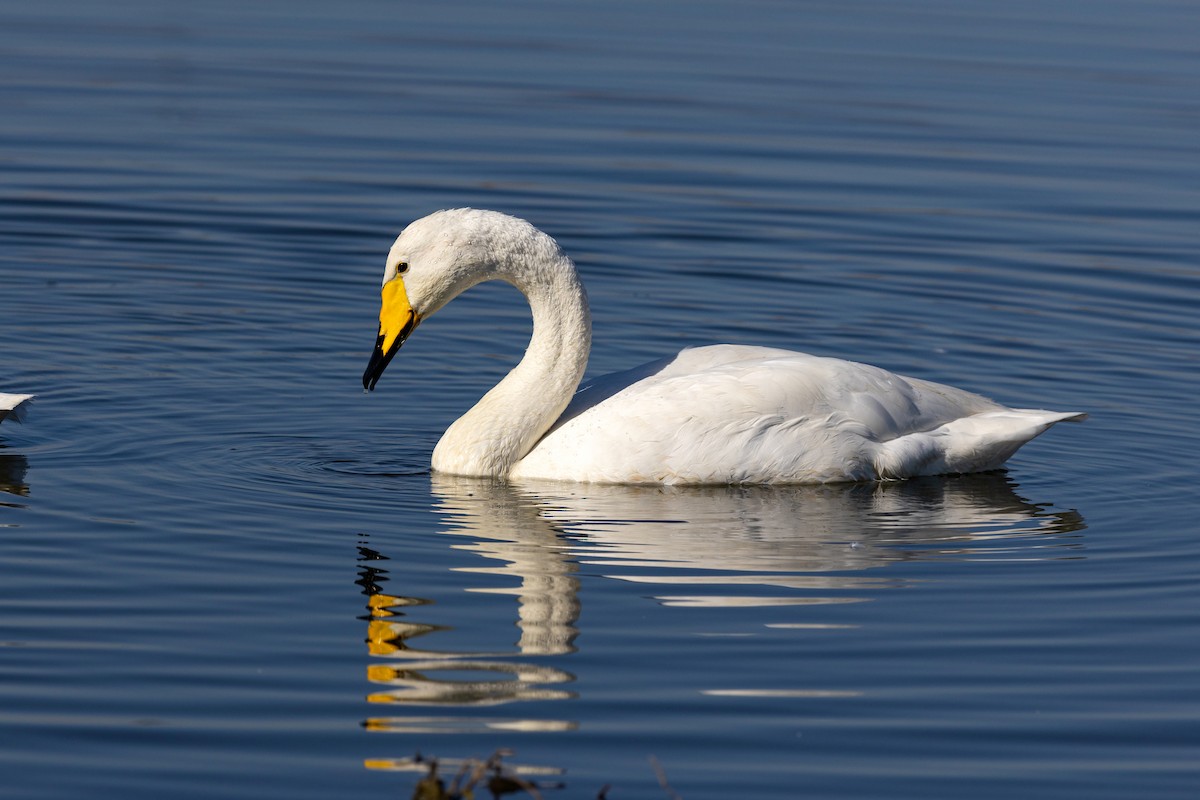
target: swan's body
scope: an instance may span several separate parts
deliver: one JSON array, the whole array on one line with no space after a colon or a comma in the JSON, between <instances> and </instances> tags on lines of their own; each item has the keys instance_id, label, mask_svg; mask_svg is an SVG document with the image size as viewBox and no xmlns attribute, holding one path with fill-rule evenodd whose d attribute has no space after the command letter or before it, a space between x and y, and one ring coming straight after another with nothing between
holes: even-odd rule
<instances>
[{"instance_id":1,"label":"swan's body","mask_svg":"<svg viewBox=\"0 0 1200 800\"><path fill-rule=\"evenodd\" d=\"M20 422L28 403L35 397L32 395L12 394L0 392L0 422L11 416L16 421Z\"/></svg>"},{"instance_id":2,"label":"swan's body","mask_svg":"<svg viewBox=\"0 0 1200 800\"><path fill-rule=\"evenodd\" d=\"M534 333L522 362L444 433L432 456L435 471L461 475L615 483L810 483L882 479L991 470L1000 467L1019 447L1057 422L1084 418L1083 414L1007 408L983 397L951 387L896 375L864 364L763 347L720 345L686 349L675 356L593 380L577 392L590 348L591 330L586 295L572 262L551 238L523 221L496 212L464 209L438 212L411 224L393 244L385 270L379 340L363 382L371 390L392 357L419 321L474 284L493 279L510 282L527 296L534 316Z\"/></svg>"}]
</instances>

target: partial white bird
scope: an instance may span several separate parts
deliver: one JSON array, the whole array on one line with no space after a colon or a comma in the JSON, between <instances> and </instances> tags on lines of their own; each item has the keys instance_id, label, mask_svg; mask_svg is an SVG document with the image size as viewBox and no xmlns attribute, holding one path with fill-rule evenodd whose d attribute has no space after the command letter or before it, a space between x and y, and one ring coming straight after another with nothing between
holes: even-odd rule
<instances>
[{"instance_id":1,"label":"partial white bird","mask_svg":"<svg viewBox=\"0 0 1200 800\"><path fill-rule=\"evenodd\" d=\"M27 408L30 401L34 399L33 395L12 394L0 392L0 422L11 416L14 420L18 422L22 421L24 413Z\"/></svg>"},{"instance_id":2,"label":"partial white bird","mask_svg":"<svg viewBox=\"0 0 1200 800\"><path fill-rule=\"evenodd\" d=\"M1059 421L1085 419L1082 413L1008 408L976 394L858 363L766 347L717 345L685 349L676 355L596 379L577 391L590 351L591 323L586 294L573 263L552 238L522 220L493 211L458 209L437 212L412 223L398 236L386 259L378 340L362 381L370 391L405 340L421 321L471 286L487 280L503 280L519 289L530 302L535 329L521 363L447 430L432 453L435 472L516 480L541 479L624 484L790 484L889 479L997 469L1022 445Z\"/></svg>"}]
</instances>

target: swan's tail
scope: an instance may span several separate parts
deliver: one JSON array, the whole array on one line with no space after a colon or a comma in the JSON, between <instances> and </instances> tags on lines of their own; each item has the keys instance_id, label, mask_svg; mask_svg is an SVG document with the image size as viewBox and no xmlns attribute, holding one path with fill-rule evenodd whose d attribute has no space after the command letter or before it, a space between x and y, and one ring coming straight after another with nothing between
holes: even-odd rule
<instances>
[{"instance_id":1,"label":"swan's tail","mask_svg":"<svg viewBox=\"0 0 1200 800\"><path fill-rule=\"evenodd\" d=\"M1065 421L1072 422L1080 422L1086 420L1089 415L1085 412L1057 412L1035 409L1012 409L1009 411L1031 418L1041 418L1045 423L1043 430L1056 423Z\"/></svg>"},{"instance_id":2,"label":"swan's tail","mask_svg":"<svg viewBox=\"0 0 1200 800\"><path fill-rule=\"evenodd\" d=\"M951 421L931 431L906 435L882 444L875 460L880 477L909 477L925 475L979 472L998 469L1022 446L1058 422L1085 420L1088 414L1079 412L1057 412L1035 409L1004 409L975 414Z\"/></svg>"},{"instance_id":3,"label":"swan's tail","mask_svg":"<svg viewBox=\"0 0 1200 800\"><path fill-rule=\"evenodd\" d=\"M17 422L21 422L30 402L34 399L34 395L25 395L9 394L0 392L0 422L10 417Z\"/></svg>"},{"instance_id":4,"label":"swan's tail","mask_svg":"<svg viewBox=\"0 0 1200 800\"><path fill-rule=\"evenodd\" d=\"M1082 421L1088 415L1078 412L1057 412L1035 409L1006 409L1001 411L985 412L947 423L942 429L947 437L944 457L950 472L971 472L998 469L1022 446L1057 423L1065 421Z\"/></svg>"}]
</instances>

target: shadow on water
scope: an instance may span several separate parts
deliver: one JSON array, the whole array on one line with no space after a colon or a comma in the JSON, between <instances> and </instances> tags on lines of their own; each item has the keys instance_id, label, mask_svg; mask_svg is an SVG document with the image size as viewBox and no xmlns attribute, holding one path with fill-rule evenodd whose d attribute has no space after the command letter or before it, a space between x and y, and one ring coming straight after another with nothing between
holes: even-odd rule
<instances>
[{"instance_id":1,"label":"shadow on water","mask_svg":"<svg viewBox=\"0 0 1200 800\"><path fill-rule=\"evenodd\" d=\"M569 671L527 660L574 654L581 608L581 567L608 579L656 587L655 601L665 606L771 608L864 602L880 591L905 585L913 579L880 573L891 564L924 560L1036 560L1082 558L1082 516L1023 499L1004 472L889 483L791 487L636 487L553 484L513 484L433 475L432 491L452 548L480 556L478 564L453 571L512 578L511 587L474 587L466 591L516 596L515 623L519 633L512 652L456 652L420 645L449 628L411 619L430 599L390 595L385 589L388 556L360 545L360 584L368 598L368 650L379 662L368 666L371 704L463 710L527 701L570 700L578 694L565 688L576 679ZM363 723L371 731L427 734L574 730L578 723L567 719L422 715L374 716ZM386 759L367 762L375 769L425 769L419 762Z\"/></svg>"},{"instance_id":2,"label":"shadow on water","mask_svg":"<svg viewBox=\"0 0 1200 800\"><path fill-rule=\"evenodd\" d=\"M29 487L25 481L25 477L28 469L28 462L25 456L17 454L8 454L0 452L0 492L21 496L29 496Z\"/></svg>"}]
</instances>

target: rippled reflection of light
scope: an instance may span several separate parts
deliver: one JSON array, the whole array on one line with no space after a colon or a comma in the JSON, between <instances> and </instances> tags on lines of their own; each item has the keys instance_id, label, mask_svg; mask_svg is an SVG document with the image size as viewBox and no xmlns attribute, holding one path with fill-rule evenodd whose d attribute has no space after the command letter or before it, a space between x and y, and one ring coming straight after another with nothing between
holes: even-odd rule
<instances>
[{"instance_id":1,"label":"rippled reflection of light","mask_svg":"<svg viewBox=\"0 0 1200 800\"><path fill-rule=\"evenodd\" d=\"M878 589L898 586L900 582L885 579L849 576L831 577L807 575L665 575L661 574L645 575L631 575L605 574L606 578L628 582L665 585L754 585L798 589Z\"/></svg>"},{"instance_id":2,"label":"rippled reflection of light","mask_svg":"<svg viewBox=\"0 0 1200 800\"><path fill-rule=\"evenodd\" d=\"M495 661L440 660L436 661L408 662L397 665L373 665L368 668L368 680L375 684L392 687L389 691L375 692L368 696L368 702L470 706L499 704L522 700L549 700L573 697L574 693L561 690L543 688L544 684L574 682L574 676L562 670L530 663ZM430 674L440 672L478 672L511 676L503 679L465 680L438 679Z\"/></svg>"},{"instance_id":3,"label":"rippled reflection of light","mask_svg":"<svg viewBox=\"0 0 1200 800\"><path fill-rule=\"evenodd\" d=\"M517 732L564 732L578 729L578 723L566 720L515 718L425 717L394 717L372 717L364 722L364 727L373 732L396 733L441 734L448 733L456 734L485 733L494 731Z\"/></svg>"},{"instance_id":4,"label":"rippled reflection of light","mask_svg":"<svg viewBox=\"0 0 1200 800\"><path fill-rule=\"evenodd\" d=\"M401 758L397 759L365 759L364 764L368 769L426 773L429 769L429 761L424 759ZM564 774L565 770L555 767L522 764L506 759L504 763L507 770L523 776L556 776ZM437 763L447 773L477 764L473 759L450 758L438 758Z\"/></svg>"},{"instance_id":5,"label":"rippled reflection of light","mask_svg":"<svg viewBox=\"0 0 1200 800\"><path fill-rule=\"evenodd\" d=\"M657 596L653 598L664 606L675 607L706 608L738 608L825 605L867 602L871 598L851 597L771 597L694 595L692 596Z\"/></svg>"},{"instance_id":6,"label":"rippled reflection of light","mask_svg":"<svg viewBox=\"0 0 1200 800\"><path fill-rule=\"evenodd\" d=\"M487 707L521 701L563 700L574 697L576 693L546 686L575 681L574 675L559 669L525 661L491 660L504 654L442 652L412 648L410 640L450 629L405 618L412 610L432 603L430 599L390 594L383 589L391 577L384 565L390 558L366 545L365 539L359 544L359 585L367 596L367 646L369 654L404 661L367 666L367 680L379 688L366 696L371 704L465 707ZM569 720L525 718L467 718L451 716L373 716L362 722L365 730L376 733L459 734L495 732L560 732L574 730L578 724ZM516 593L526 612L523 616L522 652L569 652L577 606L571 602L539 604L536 594L557 591L577 592L575 586L552 580ZM410 760L375 759L365 762L369 769L427 769L427 764Z\"/></svg>"}]
</instances>

